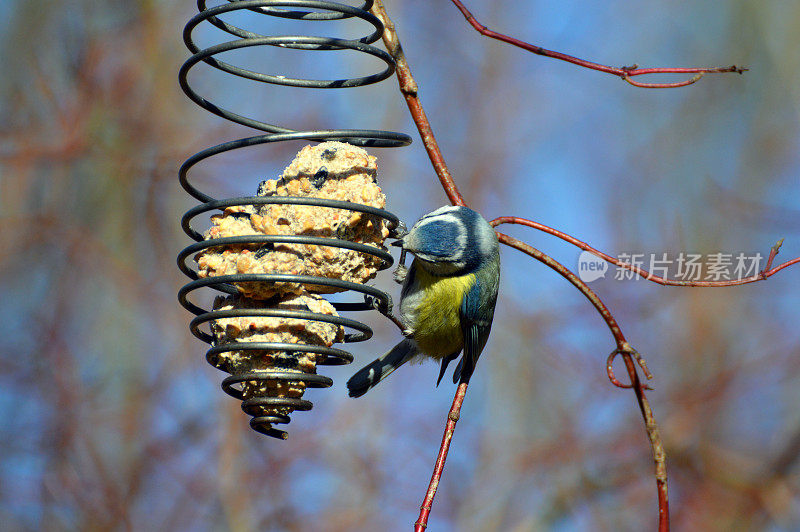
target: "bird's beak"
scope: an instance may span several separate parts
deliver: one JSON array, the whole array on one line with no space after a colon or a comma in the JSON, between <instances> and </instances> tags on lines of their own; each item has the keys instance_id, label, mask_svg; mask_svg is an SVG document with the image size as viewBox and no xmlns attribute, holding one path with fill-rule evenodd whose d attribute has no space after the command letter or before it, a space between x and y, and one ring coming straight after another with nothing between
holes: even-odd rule
<instances>
[{"instance_id":1,"label":"bird's beak","mask_svg":"<svg viewBox=\"0 0 800 532\"><path fill-rule=\"evenodd\" d=\"M403 245L403 241L402 239L398 239L393 242L390 243L391 246L402 247Z\"/></svg>"}]
</instances>

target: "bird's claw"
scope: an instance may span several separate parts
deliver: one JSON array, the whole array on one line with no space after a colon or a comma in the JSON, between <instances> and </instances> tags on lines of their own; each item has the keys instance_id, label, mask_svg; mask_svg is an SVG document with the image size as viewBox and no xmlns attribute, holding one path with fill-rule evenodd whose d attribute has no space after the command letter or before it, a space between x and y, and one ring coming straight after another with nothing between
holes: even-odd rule
<instances>
[{"instance_id":1,"label":"bird's claw","mask_svg":"<svg viewBox=\"0 0 800 532\"><path fill-rule=\"evenodd\" d=\"M390 313L393 306L393 302L391 296L387 294L384 294L386 299L380 298L376 296L369 294L364 294L364 298L365 304L372 308L377 310L381 313L385 315Z\"/></svg>"},{"instance_id":2,"label":"bird's claw","mask_svg":"<svg viewBox=\"0 0 800 532\"><path fill-rule=\"evenodd\" d=\"M407 276L408 272L408 268L403 264L398 264L397 268L394 270L393 275L394 281L399 284L402 284L405 280Z\"/></svg>"},{"instance_id":3,"label":"bird's claw","mask_svg":"<svg viewBox=\"0 0 800 532\"><path fill-rule=\"evenodd\" d=\"M396 239L401 239L408 234L408 230L406 225L402 221L398 221L397 225L392 229L391 228L389 236Z\"/></svg>"}]
</instances>

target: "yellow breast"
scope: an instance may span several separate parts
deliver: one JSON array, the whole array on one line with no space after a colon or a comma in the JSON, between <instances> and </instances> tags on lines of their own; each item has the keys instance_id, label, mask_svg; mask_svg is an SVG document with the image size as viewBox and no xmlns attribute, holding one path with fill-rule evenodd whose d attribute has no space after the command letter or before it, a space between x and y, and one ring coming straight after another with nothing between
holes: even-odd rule
<instances>
[{"instance_id":1,"label":"yellow breast","mask_svg":"<svg viewBox=\"0 0 800 532\"><path fill-rule=\"evenodd\" d=\"M460 322L460 307L466 293L475 283L475 274L456 277L439 277L431 275L422 268L416 268L418 288L421 296L413 313L413 323L407 324L414 330L414 338L421 350L430 357L442 358L463 348L463 334Z\"/></svg>"}]
</instances>

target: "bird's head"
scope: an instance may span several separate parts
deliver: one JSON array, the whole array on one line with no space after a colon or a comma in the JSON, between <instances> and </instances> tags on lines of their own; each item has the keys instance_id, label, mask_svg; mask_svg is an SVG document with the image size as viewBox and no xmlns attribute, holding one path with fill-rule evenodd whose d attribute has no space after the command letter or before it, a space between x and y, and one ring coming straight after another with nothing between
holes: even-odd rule
<instances>
[{"instance_id":1,"label":"bird's head","mask_svg":"<svg viewBox=\"0 0 800 532\"><path fill-rule=\"evenodd\" d=\"M444 206L422 217L408 232L405 236L393 244L401 247L419 259L422 267L434 275L446 275L465 274L478 269L488 261L495 260L499 253L499 247L496 234L493 229L481 215L471 209L461 206Z\"/></svg>"}]
</instances>

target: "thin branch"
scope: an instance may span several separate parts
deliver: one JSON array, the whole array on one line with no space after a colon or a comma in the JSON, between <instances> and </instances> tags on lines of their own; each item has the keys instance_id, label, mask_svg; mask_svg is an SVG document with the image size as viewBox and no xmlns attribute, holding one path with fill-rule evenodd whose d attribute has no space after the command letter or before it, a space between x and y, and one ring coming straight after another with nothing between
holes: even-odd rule
<instances>
[{"instance_id":1,"label":"thin branch","mask_svg":"<svg viewBox=\"0 0 800 532\"><path fill-rule=\"evenodd\" d=\"M666 456L658 427L644 391L646 387L642 383L636 370L637 361L648 378L652 377L640 356L626 340L616 321L596 294L570 270L545 254L523 242L501 233L497 233L500 242L519 250L550 267L579 289L595 307L606 322L617 344L617 348L608 359L607 367L609 377L616 386L633 389L644 421L654 460L659 512L659 532L669 532L668 492L666 465ZM628 386L621 383L614 377L611 367L614 357L621 353L631 382Z\"/></svg>"},{"instance_id":2,"label":"thin branch","mask_svg":"<svg viewBox=\"0 0 800 532\"><path fill-rule=\"evenodd\" d=\"M450 202L454 205L466 206L466 204L448 169L418 96L418 87L412 76L393 23L387 14L381 0L376 0L370 11L384 24L383 41L388 51L396 61L396 73L401 92L405 99L410 112L420 134L421 139L439 179Z\"/></svg>"},{"instance_id":3,"label":"thin branch","mask_svg":"<svg viewBox=\"0 0 800 532\"><path fill-rule=\"evenodd\" d=\"M593 290L570 270L551 257L527 244L505 234L497 232L498 238L500 242L529 255L554 270L581 291L597 310L606 323L617 345L617 349L624 352L631 348L612 314Z\"/></svg>"},{"instance_id":4,"label":"thin branch","mask_svg":"<svg viewBox=\"0 0 800 532\"><path fill-rule=\"evenodd\" d=\"M489 222L492 226L496 227L502 224L515 224L527 226L555 236L583 250L588 251L612 264L635 273L647 280L666 286L721 287L737 286L765 280L781 270L794 264L800 263L800 257L788 261L772 268L772 264L783 242L783 238L772 246L765 267L756 274L737 280L711 281L691 281L670 279L655 275L643 269L626 262L621 261L599 250L572 236L540 223L521 217L499 217Z\"/></svg>"},{"instance_id":5,"label":"thin branch","mask_svg":"<svg viewBox=\"0 0 800 532\"><path fill-rule=\"evenodd\" d=\"M568 62L583 67L618 76L632 85L644 88L673 88L686 86L695 83L706 73L737 73L741 74L749 69L734 65L727 67L699 68L638 68L638 65L626 66L617 68L585 60L559 52L543 48L497 32L489 29L478 21L460 0L452 0L453 4L457 7L470 25L482 35L523 49L535 54ZM647 83L637 82L630 79L632 77L647 74L697 74L688 80L674 83Z\"/></svg>"},{"instance_id":6,"label":"thin branch","mask_svg":"<svg viewBox=\"0 0 800 532\"><path fill-rule=\"evenodd\" d=\"M630 74L625 74L621 76L621 79L636 87L643 88L678 88L694 84L702 78L706 71L701 71L692 77L684 81L668 83L659 83L639 82L631 79Z\"/></svg>"},{"instance_id":7,"label":"thin branch","mask_svg":"<svg viewBox=\"0 0 800 532\"><path fill-rule=\"evenodd\" d=\"M613 360L618 354L622 354L625 358L632 357L639 365L648 379L652 379L653 375L648 369L644 358L629 344L612 314L595 292L569 269L551 257L527 244L507 235L497 232L498 238L500 242L527 254L543 263L558 273L577 288L592 304L606 323L617 345L615 349L607 359L607 371L610 381L616 386L623 388L630 388L631 386L620 383L614 375L612 365Z\"/></svg>"},{"instance_id":8,"label":"thin branch","mask_svg":"<svg viewBox=\"0 0 800 532\"><path fill-rule=\"evenodd\" d=\"M434 498L437 491L457 421L460 419L460 411L466 394L468 382L461 382L457 388L448 416L442 441L429 485L424 499L420 509L419 517L414 526L414 532L422 532L426 529L429 516Z\"/></svg>"},{"instance_id":9,"label":"thin branch","mask_svg":"<svg viewBox=\"0 0 800 532\"><path fill-rule=\"evenodd\" d=\"M434 169L450 202L454 205L466 206L465 201L448 169L418 96L418 87L412 75L392 20L388 16L381 0L376 0L370 10L384 25L383 42L396 63L396 73L400 89L419 132L424 146ZM457 388L449 414L442 441L432 475L415 527L415 532L422 532L426 529L434 498L437 490L461 408L466 394L468 383L462 381Z\"/></svg>"},{"instance_id":10,"label":"thin branch","mask_svg":"<svg viewBox=\"0 0 800 532\"><path fill-rule=\"evenodd\" d=\"M616 342L617 346L607 364L609 378L616 386L634 389L644 419L654 458L658 491L659 515L659 531L669 531L669 523L665 455L656 423L644 393L646 387L641 383L636 370L636 362L640 365L646 376L652 378L642 357L626 340L614 317L595 293L568 269L550 257L511 237L498 233L501 242L521 250L546 264L563 276L579 289L592 303L606 322ZM396 72L401 90L438 177L451 203L455 205L465 205L465 202L448 170L418 97L418 87L412 76L393 23L387 14L381 0L376 0L370 11L384 23L383 41L396 62ZM456 425L467 389L467 383L461 382L458 387L449 414L435 467L415 527L415 532L421 532L425 530ZM617 354L622 354L632 384L623 384L615 378L610 364ZM631 70L625 70L628 77Z\"/></svg>"}]
</instances>

